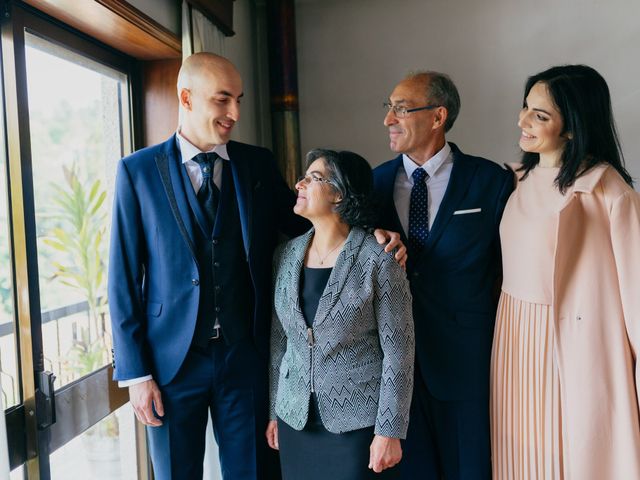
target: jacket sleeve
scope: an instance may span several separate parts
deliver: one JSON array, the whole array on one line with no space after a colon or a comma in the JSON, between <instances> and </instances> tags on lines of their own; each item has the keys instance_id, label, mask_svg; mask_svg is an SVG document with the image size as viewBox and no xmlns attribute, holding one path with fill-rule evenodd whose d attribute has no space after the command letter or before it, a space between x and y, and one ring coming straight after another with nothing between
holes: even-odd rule
<instances>
[{"instance_id":1,"label":"jacket sleeve","mask_svg":"<svg viewBox=\"0 0 640 480\"><path fill-rule=\"evenodd\" d=\"M610 222L612 246L618 274L619 287L625 324L628 336L635 359L635 371L636 389L640 388L640 373L637 359L640 352L640 296L637 289L640 284L640 194L631 190L623 194L614 201L611 211ZM640 400L640 390L637 394Z\"/></svg>"},{"instance_id":2,"label":"jacket sleeve","mask_svg":"<svg viewBox=\"0 0 640 480\"><path fill-rule=\"evenodd\" d=\"M146 343L146 316L143 309L142 288L147 253L144 241L139 202L134 189L130 175L124 162L120 161L118 165L114 198L109 259L108 292L114 351L114 361L115 367L114 380L126 380L152 374Z\"/></svg>"},{"instance_id":3,"label":"jacket sleeve","mask_svg":"<svg viewBox=\"0 0 640 480\"><path fill-rule=\"evenodd\" d=\"M495 302L497 303L500 295L503 277L502 258L502 253L500 237L500 223L508 200L515 188L515 184L520 177L520 173L516 172L517 164L509 164L504 176L502 183L496 202L496 207L494 215L494 228L495 228L493 249L495 254L496 262L499 264L496 266L498 274L495 281L494 292Z\"/></svg>"},{"instance_id":4,"label":"jacket sleeve","mask_svg":"<svg viewBox=\"0 0 640 480\"><path fill-rule=\"evenodd\" d=\"M275 305L272 311L270 341L270 357L269 380L269 420L276 420L276 400L278 388L279 372L281 363L286 350L287 338L284 330L275 310ZM279 248L274 255L272 284L275 288L278 271L278 267L281 248Z\"/></svg>"},{"instance_id":5,"label":"jacket sleeve","mask_svg":"<svg viewBox=\"0 0 640 480\"><path fill-rule=\"evenodd\" d=\"M383 353L381 384L375 428L375 434L393 438L405 438L408 428L410 407L413 387L415 343L412 310L412 300L406 274L390 255L385 255L375 273L374 286L374 310L378 327L379 340Z\"/></svg>"}]
</instances>

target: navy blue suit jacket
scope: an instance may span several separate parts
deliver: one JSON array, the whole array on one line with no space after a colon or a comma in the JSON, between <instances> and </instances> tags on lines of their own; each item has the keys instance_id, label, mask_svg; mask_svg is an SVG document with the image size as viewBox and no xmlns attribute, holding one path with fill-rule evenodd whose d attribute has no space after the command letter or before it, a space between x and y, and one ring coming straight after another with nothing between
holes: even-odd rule
<instances>
[{"instance_id":1,"label":"navy blue suit jacket","mask_svg":"<svg viewBox=\"0 0 640 480\"><path fill-rule=\"evenodd\" d=\"M164 143L143 149L121 160L117 172L113 213L108 290L114 344L115 380L124 380L152 374L160 386L170 382L183 362L192 341L198 310L200 273L195 250L194 226L180 170L182 166L176 139L173 135ZM290 236L298 235L308 229L308 224L292 212L295 197L278 172L271 152L266 149L231 141L227 146L240 214L243 242L249 266L255 297L253 332L257 348L267 357L271 310L271 261L279 230Z\"/></svg>"},{"instance_id":2,"label":"navy blue suit jacket","mask_svg":"<svg viewBox=\"0 0 640 480\"><path fill-rule=\"evenodd\" d=\"M409 258L408 272L413 298L413 310L416 340L416 360L425 383L432 395L441 400L470 400L487 397L489 390L489 369L494 322L497 302L497 284L501 275L501 262L499 238L499 223L507 200L513 188L513 175L489 160L464 154L454 144L450 144L453 152L453 166L446 192L429 234L425 248L418 258ZM394 184L398 168L403 168L402 155L381 165L374 170L374 186L376 198L380 203L381 228L402 232L406 244L406 239L397 214L393 198ZM457 211L480 208L480 213L453 214Z\"/></svg>"}]
</instances>

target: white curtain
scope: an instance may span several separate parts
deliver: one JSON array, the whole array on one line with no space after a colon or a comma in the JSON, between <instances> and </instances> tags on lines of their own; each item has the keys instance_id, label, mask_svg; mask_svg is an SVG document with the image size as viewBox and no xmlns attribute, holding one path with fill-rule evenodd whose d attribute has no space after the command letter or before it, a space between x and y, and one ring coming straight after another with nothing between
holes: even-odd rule
<instances>
[{"instance_id":1,"label":"white curtain","mask_svg":"<svg viewBox=\"0 0 640 480\"><path fill-rule=\"evenodd\" d=\"M191 9L186 1L182 1L182 45L183 59L194 53L203 52L210 52L225 56L225 35L197 9Z\"/></svg>"},{"instance_id":2,"label":"white curtain","mask_svg":"<svg viewBox=\"0 0 640 480\"><path fill-rule=\"evenodd\" d=\"M9 465L8 454L7 435L5 421L4 408L2 402L2 397L0 394L0 478L5 479L9 479Z\"/></svg>"}]
</instances>

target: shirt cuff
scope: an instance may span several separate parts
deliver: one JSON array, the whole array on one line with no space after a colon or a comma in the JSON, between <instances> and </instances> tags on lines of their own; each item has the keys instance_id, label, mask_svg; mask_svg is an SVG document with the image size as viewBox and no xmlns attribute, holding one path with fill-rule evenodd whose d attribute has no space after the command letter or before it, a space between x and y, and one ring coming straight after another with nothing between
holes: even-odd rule
<instances>
[{"instance_id":1,"label":"shirt cuff","mask_svg":"<svg viewBox=\"0 0 640 480\"><path fill-rule=\"evenodd\" d=\"M118 381L118 386L121 388L129 387L143 382L145 381L152 380L152 375L146 375L146 376L120 381Z\"/></svg>"}]
</instances>

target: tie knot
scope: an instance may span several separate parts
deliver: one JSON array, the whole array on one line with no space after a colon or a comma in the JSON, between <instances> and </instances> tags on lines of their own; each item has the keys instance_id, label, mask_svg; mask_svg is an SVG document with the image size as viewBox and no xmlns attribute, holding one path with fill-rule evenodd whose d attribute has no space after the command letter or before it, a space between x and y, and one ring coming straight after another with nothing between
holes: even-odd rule
<instances>
[{"instance_id":1,"label":"tie knot","mask_svg":"<svg viewBox=\"0 0 640 480\"><path fill-rule=\"evenodd\" d=\"M200 153L196 155L193 159L200 167L204 178L207 179L211 177L215 160L218 158L218 154L214 152L210 152L206 153Z\"/></svg>"},{"instance_id":2,"label":"tie knot","mask_svg":"<svg viewBox=\"0 0 640 480\"><path fill-rule=\"evenodd\" d=\"M412 176L414 183L424 182L425 179L428 175L426 171L422 168L421 167L416 169L413 171Z\"/></svg>"}]
</instances>

